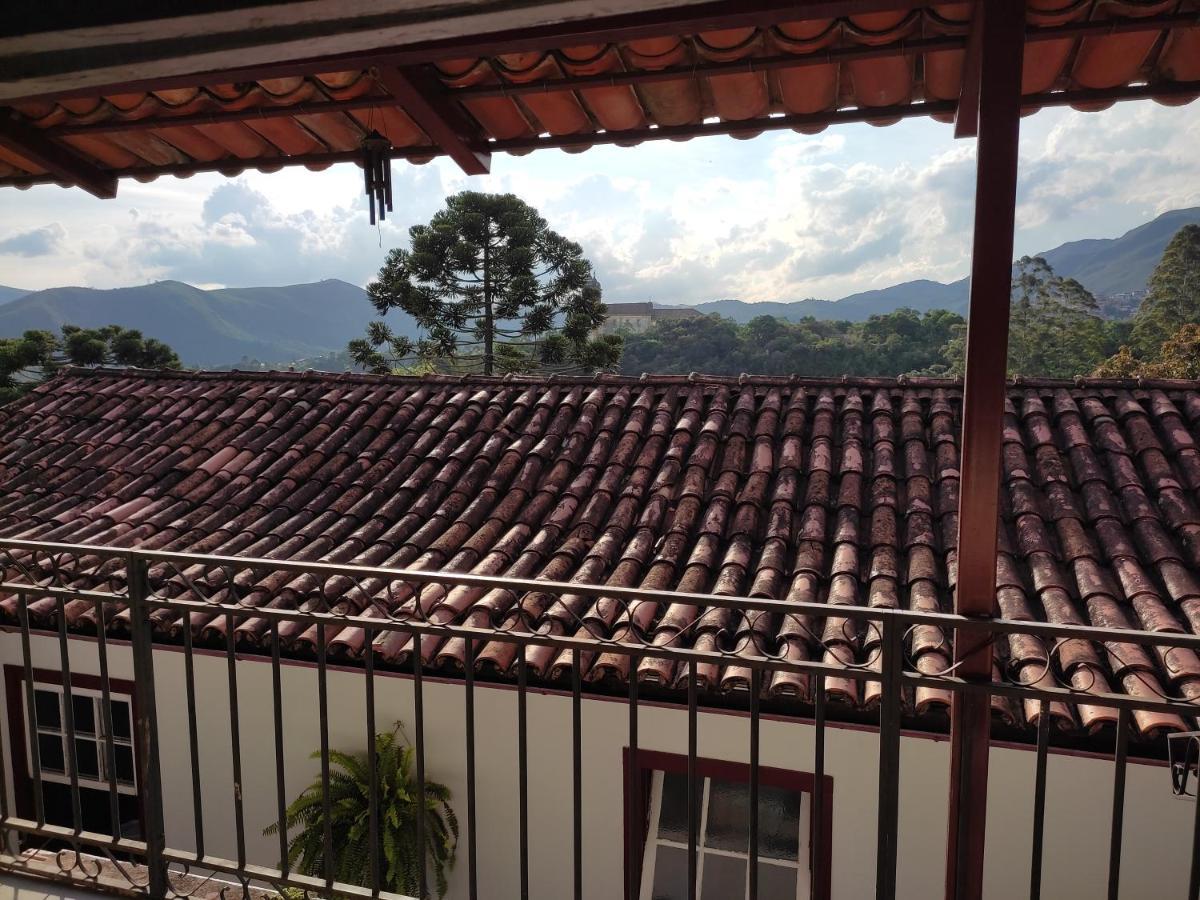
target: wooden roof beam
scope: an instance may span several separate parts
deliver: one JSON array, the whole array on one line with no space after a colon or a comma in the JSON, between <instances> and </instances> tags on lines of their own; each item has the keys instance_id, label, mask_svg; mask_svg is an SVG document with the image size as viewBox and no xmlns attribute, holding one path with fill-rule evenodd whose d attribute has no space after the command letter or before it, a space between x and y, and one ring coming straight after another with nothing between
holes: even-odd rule
<instances>
[{"instance_id":1,"label":"wooden roof beam","mask_svg":"<svg viewBox=\"0 0 1200 900\"><path fill-rule=\"evenodd\" d=\"M474 149L485 141L475 124L448 94L441 82L424 68L412 67L384 67L377 70L377 80L398 102L418 126L423 129L436 146L440 148L469 175L482 175L490 172L491 152Z\"/></svg>"},{"instance_id":2,"label":"wooden roof beam","mask_svg":"<svg viewBox=\"0 0 1200 900\"><path fill-rule=\"evenodd\" d=\"M976 8L973 12L963 63L960 96L954 119L954 135L955 139L976 137L978 133L982 32L983 15L981 9Z\"/></svg>"},{"instance_id":3,"label":"wooden roof beam","mask_svg":"<svg viewBox=\"0 0 1200 900\"><path fill-rule=\"evenodd\" d=\"M25 122L14 111L0 108L0 145L39 166L58 179L80 187L99 198L108 199L115 198L117 191L117 176L100 168L76 154L70 149L47 136L38 128Z\"/></svg>"}]
</instances>

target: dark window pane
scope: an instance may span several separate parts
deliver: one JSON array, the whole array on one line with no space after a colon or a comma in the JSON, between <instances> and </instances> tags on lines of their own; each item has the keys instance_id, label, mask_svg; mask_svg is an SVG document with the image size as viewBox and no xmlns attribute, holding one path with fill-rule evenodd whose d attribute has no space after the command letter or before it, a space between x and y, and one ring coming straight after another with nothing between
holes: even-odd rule
<instances>
[{"instance_id":1,"label":"dark window pane","mask_svg":"<svg viewBox=\"0 0 1200 900\"><path fill-rule=\"evenodd\" d=\"M99 761L96 742L90 740L77 738L75 743L76 747L76 762L78 774L83 777L96 779L100 778Z\"/></svg>"},{"instance_id":2,"label":"dark window pane","mask_svg":"<svg viewBox=\"0 0 1200 900\"><path fill-rule=\"evenodd\" d=\"M688 780L685 773L663 773L663 788L658 837L686 844L688 838ZM703 779L697 778L697 796L702 797Z\"/></svg>"},{"instance_id":3,"label":"dark window pane","mask_svg":"<svg viewBox=\"0 0 1200 900\"><path fill-rule=\"evenodd\" d=\"M117 776L118 781L130 783L134 782L134 768L132 747L117 745L114 747Z\"/></svg>"},{"instance_id":4,"label":"dark window pane","mask_svg":"<svg viewBox=\"0 0 1200 900\"><path fill-rule=\"evenodd\" d=\"M63 772L65 771L63 742L58 735L38 734L38 744L41 768L45 771Z\"/></svg>"},{"instance_id":5,"label":"dark window pane","mask_svg":"<svg viewBox=\"0 0 1200 900\"><path fill-rule=\"evenodd\" d=\"M131 736L130 715L130 709L128 701L112 700L111 705L113 736L119 739L129 740Z\"/></svg>"},{"instance_id":6,"label":"dark window pane","mask_svg":"<svg viewBox=\"0 0 1200 900\"><path fill-rule=\"evenodd\" d=\"M711 783L707 824L706 846L744 853L748 851L749 815L749 790L747 784L738 784L715 780ZM763 828L760 822L760 835Z\"/></svg>"},{"instance_id":7,"label":"dark window pane","mask_svg":"<svg viewBox=\"0 0 1200 900\"><path fill-rule=\"evenodd\" d=\"M799 857L798 837L801 796L799 792L760 784L759 793L759 854L763 857L794 860ZM710 792L706 846L748 854L749 816L749 784L738 784L713 780Z\"/></svg>"},{"instance_id":8,"label":"dark window pane","mask_svg":"<svg viewBox=\"0 0 1200 900\"><path fill-rule=\"evenodd\" d=\"M746 859L729 857L706 853L704 855L701 891L701 900L732 900L732 898L744 898L746 894L747 866ZM760 891L760 897L773 896Z\"/></svg>"},{"instance_id":9,"label":"dark window pane","mask_svg":"<svg viewBox=\"0 0 1200 900\"><path fill-rule=\"evenodd\" d=\"M777 787L761 786L759 800L759 856L778 859L799 860L799 821L802 793Z\"/></svg>"},{"instance_id":10,"label":"dark window pane","mask_svg":"<svg viewBox=\"0 0 1200 900\"><path fill-rule=\"evenodd\" d=\"M772 898L772 900L791 900L797 896L798 878L798 873L797 869L760 862L759 867L759 897L764 898Z\"/></svg>"},{"instance_id":11,"label":"dark window pane","mask_svg":"<svg viewBox=\"0 0 1200 900\"><path fill-rule=\"evenodd\" d=\"M37 726L45 728L61 728L61 723L59 697L57 693L47 691L37 690L35 694L35 705Z\"/></svg>"},{"instance_id":12,"label":"dark window pane","mask_svg":"<svg viewBox=\"0 0 1200 900\"><path fill-rule=\"evenodd\" d=\"M74 717L74 728L77 733L86 734L96 734L95 713L95 701L90 697L72 696L72 706Z\"/></svg>"},{"instance_id":13,"label":"dark window pane","mask_svg":"<svg viewBox=\"0 0 1200 900\"><path fill-rule=\"evenodd\" d=\"M686 850L678 848L659 845L656 850L656 857L652 890L652 900L683 900L687 895L688 854Z\"/></svg>"}]
</instances>

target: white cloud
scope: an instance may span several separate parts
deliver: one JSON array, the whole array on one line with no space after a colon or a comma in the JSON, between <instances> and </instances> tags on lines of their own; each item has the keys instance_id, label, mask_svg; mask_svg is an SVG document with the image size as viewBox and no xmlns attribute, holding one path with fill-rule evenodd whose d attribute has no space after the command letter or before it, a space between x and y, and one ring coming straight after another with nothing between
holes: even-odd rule
<instances>
[{"instance_id":1,"label":"white cloud","mask_svg":"<svg viewBox=\"0 0 1200 900\"><path fill-rule=\"evenodd\" d=\"M579 156L551 150L522 157L497 156L493 175L470 180L444 160L421 167L394 165L396 213L376 229L368 225L357 168L343 165L318 173L300 169L227 181L216 175L123 184L117 201L98 201L77 192L41 187L9 199L0 212L0 283L32 288L75 282L105 287L172 277L198 284L281 284L335 277L362 284L374 275L388 248L403 243L408 225L429 219L448 193L463 189L515 192L540 209L552 226L585 246L610 299L692 302L722 297L783 300L812 296L831 298L916 278L959 279L968 270L975 176L973 143L952 141L949 127L930 121L907 121L891 127L840 126L810 137L779 131L748 142L722 138L646 143L635 148L597 147ZM1080 237L1115 236L1166 209L1200 204L1200 105L1169 109L1142 102L1095 114L1050 110L1023 121L1017 253L1037 252Z\"/></svg>"},{"instance_id":2,"label":"white cloud","mask_svg":"<svg viewBox=\"0 0 1200 900\"><path fill-rule=\"evenodd\" d=\"M53 222L45 226L0 237L0 255L9 256L30 257L45 256L61 251L67 235L66 229L59 222Z\"/></svg>"}]
</instances>

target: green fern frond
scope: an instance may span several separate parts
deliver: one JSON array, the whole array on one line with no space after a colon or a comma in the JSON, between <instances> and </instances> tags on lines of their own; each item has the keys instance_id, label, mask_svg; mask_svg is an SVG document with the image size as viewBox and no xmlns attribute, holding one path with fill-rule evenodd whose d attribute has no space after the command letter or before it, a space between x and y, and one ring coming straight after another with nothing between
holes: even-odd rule
<instances>
[{"instance_id":1,"label":"green fern frond","mask_svg":"<svg viewBox=\"0 0 1200 900\"><path fill-rule=\"evenodd\" d=\"M426 780L423 798L415 778L415 749L407 742L400 722L390 731L375 735L375 775L378 804L377 847L382 889L414 896L418 890L422 864L439 899L448 889L447 873L453 869L459 833L458 820L450 804L452 793L443 783ZM306 788L285 810L284 828L289 833L288 862L292 870L316 877L325 877L325 835L327 810L334 851L333 869L336 880L371 887L370 799L371 777L368 754L329 751L328 810L325 791L319 778ZM424 851L417 844L417 803L422 805L425 824ZM278 834L279 822L264 827L264 835ZM319 750L311 756L319 760Z\"/></svg>"}]
</instances>

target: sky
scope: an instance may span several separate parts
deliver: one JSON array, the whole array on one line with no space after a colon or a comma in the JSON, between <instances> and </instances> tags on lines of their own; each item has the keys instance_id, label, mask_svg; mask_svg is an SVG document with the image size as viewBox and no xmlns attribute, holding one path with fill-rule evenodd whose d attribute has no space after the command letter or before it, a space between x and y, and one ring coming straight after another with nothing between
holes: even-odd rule
<instances>
[{"instance_id":1,"label":"sky","mask_svg":"<svg viewBox=\"0 0 1200 900\"><path fill-rule=\"evenodd\" d=\"M610 302L692 303L729 297L748 301L830 299L919 278L950 281L968 274L974 186L974 141L954 141L949 125L916 118L883 128L862 124L834 126L815 136L776 131L748 141L722 137L645 143L637 148L597 147L578 155L551 149L523 156L497 155L490 176L467 177L444 159L421 166L393 162L395 213L379 228L369 225L359 168L347 163L317 173L300 168L228 178L214 174L162 178L147 184L123 179L115 201L52 186L0 191L0 284L29 290L74 284L105 289L175 279L202 287L280 285L337 278L363 286L373 278L390 247L405 245L409 225L427 221L448 195L463 189L515 193L539 209L554 229L583 245ZM1015 255L1040 252L1082 238L1115 237L1167 210L1200 205L1200 103L1174 108L1139 101L1098 113L1047 109L1023 120Z\"/></svg>"}]
</instances>

